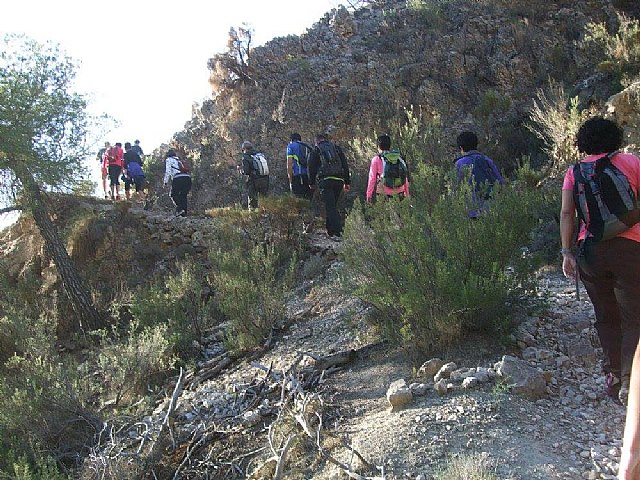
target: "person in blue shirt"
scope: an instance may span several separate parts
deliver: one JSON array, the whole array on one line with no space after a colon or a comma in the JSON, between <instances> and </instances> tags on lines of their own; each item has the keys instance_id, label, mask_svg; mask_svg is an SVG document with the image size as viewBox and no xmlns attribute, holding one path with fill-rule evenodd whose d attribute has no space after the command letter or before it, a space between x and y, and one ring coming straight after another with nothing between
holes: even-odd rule
<instances>
[{"instance_id":1,"label":"person in blue shirt","mask_svg":"<svg viewBox=\"0 0 640 480\"><path fill-rule=\"evenodd\" d=\"M492 159L477 150L478 143L478 139L475 133L466 131L457 136L457 145L460 150L461 154L456 160L455 164L458 182L461 182L466 176L469 182L473 187L472 207L468 213L470 218L477 218L484 210L488 209L488 201L490 200L493 187L496 182L503 186L505 182L498 168L495 164Z\"/></svg>"},{"instance_id":2,"label":"person in blue shirt","mask_svg":"<svg viewBox=\"0 0 640 480\"><path fill-rule=\"evenodd\" d=\"M292 133L290 142L287 147L286 155L287 159L287 173L291 192L297 197L311 199L311 191L309 185L308 174L306 162L311 151L311 147L305 144L301 141L301 137L299 133Z\"/></svg>"}]
</instances>

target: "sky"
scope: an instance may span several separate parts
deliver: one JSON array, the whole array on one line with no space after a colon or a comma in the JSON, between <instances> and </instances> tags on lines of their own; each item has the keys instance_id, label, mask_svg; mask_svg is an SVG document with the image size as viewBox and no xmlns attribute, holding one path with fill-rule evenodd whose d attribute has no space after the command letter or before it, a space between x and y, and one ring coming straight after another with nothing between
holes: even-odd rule
<instances>
[{"instance_id":1,"label":"sky","mask_svg":"<svg viewBox=\"0 0 640 480\"><path fill-rule=\"evenodd\" d=\"M247 24L253 29L253 45L259 46L276 37L302 33L333 8L340 4L339 0L115 0L99 2L83 0L14 0L3 2L0 18L0 35L20 33L41 42L53 41L78 63L75 91L85 95L89 103L88 113L95 115L107 114L118 122L95 145L95 152L105 141L126 143L139 139L146 154L167 142L191 119L192 106L210 97L207 62L214 54L225 52L229 29ZM93 181L101 184L98 162L87 159ZM0 216L0 229L14 220L15 216Z\"/></svg>"},{"instance_id":2,"label":"sky","mask_svg":"<svg viewBox=\"0 0 640 480\"><path fill-rule=\"evenodd\" d=\"M341 2L334 0L160 0L154 2L145 0L113 0L106 2L79 0L22 0L5 2L0 19L0 33L22 33L41 42L51 40L59 44L65 52L78 61L77 91L87 94L90 104L89 112L95 114L106 113L118 121L120 126L112 130L102 141L120 142L139 140L147 153L169 140L191 117L192 105L210 97L207 61L217 53L224 52L229 29L247 23L254 31L254 45L260 45L275 37L301 33Z\"/></svg>"}]
</instances>

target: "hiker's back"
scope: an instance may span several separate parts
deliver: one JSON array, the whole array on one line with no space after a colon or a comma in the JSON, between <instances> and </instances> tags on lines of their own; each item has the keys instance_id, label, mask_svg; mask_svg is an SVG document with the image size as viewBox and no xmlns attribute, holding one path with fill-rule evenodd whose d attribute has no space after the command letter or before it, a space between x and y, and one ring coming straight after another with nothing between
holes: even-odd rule
<instances>
[{"instance_id":1,"label":"hiker's back","mask_svg":"<svg viewBox=\"0 0 640 480\"><path fill-rule=\"evenodd\" d=\"M320 162L320 166L318 170L318 176L322 178L343 178L345 173L339 153L338 147L329 141L323 141L318 143L317 148Z\"/></svg>"}]
</instances>

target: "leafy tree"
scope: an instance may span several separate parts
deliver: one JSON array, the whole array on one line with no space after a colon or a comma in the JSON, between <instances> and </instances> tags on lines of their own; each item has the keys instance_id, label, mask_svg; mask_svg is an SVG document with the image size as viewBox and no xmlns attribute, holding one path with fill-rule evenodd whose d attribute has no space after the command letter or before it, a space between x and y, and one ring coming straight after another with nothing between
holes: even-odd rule
<instances>
[{"instance_id":1,"label":"leafy tree","mask_svg":"<svg viewBox=\"0 0 640 480\"><path fill-rule=\"evenodd\" d=\"M208 63L208 67L211 72L210 81L215 90L221 91L228 87L232 89L240 85L255 85L256 83L250 74L249 62L252 44L253 32L249 25L243 24L243 26L236 28L230 28L227 43L227 51L223 53L215 55Z\"/></svg>"},{"instance_id":2,"label":"leafy tree","mask_svg":"<svg viewBox=\"0 0 640 480\"><path fill-rule=\"evenodd\" d=\"M100 325L100 316L93 305L89 291L69 256L64 243L49 215L46 202L46 192L52 190L69 190L80 179L78 173L83 171L81 161L88 153L86 141L89 123L85 99L71 90L76 68L72 60L52 44L42 44L22 36L10 35L4 37L0 54L0 169L3 173L0 177L1 186L21 208L30 211L44 239L46 247L55 262L65 291L83 328L92 329Z\"/></svg>"}]
</instances>

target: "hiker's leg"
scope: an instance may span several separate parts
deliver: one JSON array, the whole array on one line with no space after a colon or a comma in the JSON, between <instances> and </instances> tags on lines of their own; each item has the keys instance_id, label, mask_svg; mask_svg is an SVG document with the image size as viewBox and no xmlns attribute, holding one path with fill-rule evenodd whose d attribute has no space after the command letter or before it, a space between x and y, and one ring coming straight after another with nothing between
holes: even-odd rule
<instances>
[{"instance_id":1,"label":"hiker's leg","mask_svg":"<svg viewBox=\"0 0 640 480\"><path fill-rule=\"evenodd\" d=\"M621 318L621 371L622 377L630 376L633 359L640 335L640 243L624 238L615 238L609 241L613 251L610 257L611 266L615 282L614 289Z\"/></svg>"},{"instance_id":2,"label":"hiker's leg","mask_svg":"<svg viewBox=\"0 0 640 480\"><path fill-rule=\"evenodd\" d=\"M603 368L606 373L612 372L619 377L621 373L621 340L622 336L621 325L621 316L614 289L614 279L606 267L606 260L605 255L594 255L594 259L588 264L579 257L579 267L580 277L585 287L593 305L596 319L594 326L597 332L604 354L604 363Z\"/></svg>"},{"instance_id":3,"label":"hiker's leg","mask_svg":"<svg viewBox=\"0 0 640 480\"><path fill-rule=\"evenodd\" d=\"M258 203L257 192L254 179L249 178L247 183L248 201L248 208L258 208Z\"/></svg>"},{"instance_id":4,"label":"hiker's leg","mask_svg":"<svg viewBox=\"0 0 640 480\"><path fill-rule=\"evenodd\" d=\"M326 213L326 224L327 234L331 236L340 234L340 221L337 206L338 195L336 193L335 185L333 185L334 180L322 180L321 183L320 192L324 200Z\"/></svg>"}]
</instances>

